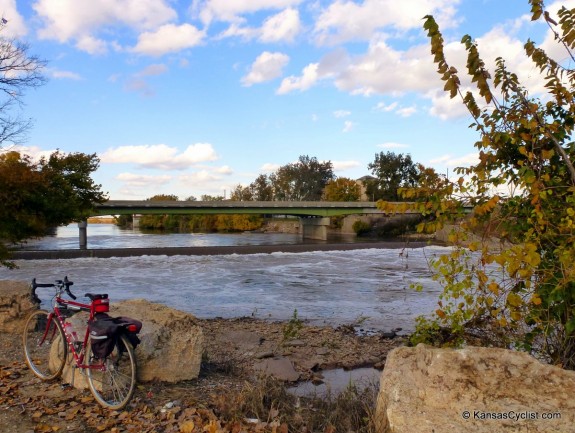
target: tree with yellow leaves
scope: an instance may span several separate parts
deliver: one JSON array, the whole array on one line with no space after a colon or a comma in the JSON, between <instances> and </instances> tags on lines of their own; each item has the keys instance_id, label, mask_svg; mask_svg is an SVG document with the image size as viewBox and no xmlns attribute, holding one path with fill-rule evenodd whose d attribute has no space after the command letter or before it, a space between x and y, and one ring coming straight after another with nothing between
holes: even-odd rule
<instances>
[{"instance_id":1,"label":"tree with yellow leaves","mask_svg":"<svg viewBox=\"0 0 575 433\"><path fill-rule=\"evenodd\" d=\"M414 340L437 341L476 341L481 338L502 346L526 350L552 363L571 369L575 368L575 182L573 129L575 125L575 71L572 67L575 47L575 9L560 8L557 18L551 17L542 0L530 0L532 20L546 23L566 53L567 62L556 61L529 39L524 45L525 52L542 74L548 94L542 100L531 96L502 58L498 58L493 72L488 71L481 57L477 43L468 35L461 38L467 52L467 72L477 92L464 92L457 70L445 58L443 37L433 16L426 16L424 26L431 43L431 51L447 92L453 98L459 96L474 119L472 127L481 134L475 145L479 152L479 162L474 166L458 169L460 178L448 187L440 188L426 201L413 204L421 210L435 217L431 228L458 220L458 230L451 230L450 239L455 246L450 252L433 261L435 277L443 286L435 319L421 319ZM494 245L491 234L496 234L501 242ZM504 185L511 193L499 193ZM471 216L462 212L472 207ZM426 221L418 229L426 230Z\"/></svg>"}]
</instances>

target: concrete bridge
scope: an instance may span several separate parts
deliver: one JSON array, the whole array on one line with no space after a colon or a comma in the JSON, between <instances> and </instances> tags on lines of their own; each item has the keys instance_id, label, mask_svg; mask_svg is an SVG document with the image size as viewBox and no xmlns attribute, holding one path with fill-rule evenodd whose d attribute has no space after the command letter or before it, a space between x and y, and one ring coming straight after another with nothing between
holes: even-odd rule
<instances>
[{"instance_id":1,"label":"concrete bridge","mask_svg":"<svg viewBox=\"0 0 575 433\"><path fill-rule=\"evenodd\" d=\"M377 207L375 202L336 202L314 201L299 202L293 201L142 201L120 200L111 200L95 206L95 215L148 214L252 214L285 215L307 217L326 217L340 215L382 213Z\"/></svg>"},{"instance_id":2,"label":"concrete bridge","mask_svg":"<svg viewBox=\"0 0 575 433\"><path fill-rule=\"evenodd\" d=\"M252 214L296 216L300 218L300 233L303 238L325 240L327 239L327 228L330 222L329 216L347 215L384 214L377 207L375 202L334 202L312 201L303 202L285 201L144 201L122 200L110 200L102 204L97 204L94 209L93 216L111 215L133 215L135 227L140 215L151 214ZM80 249L87 249L87 222L79 222Z\"/></svg>"}]
</instances>

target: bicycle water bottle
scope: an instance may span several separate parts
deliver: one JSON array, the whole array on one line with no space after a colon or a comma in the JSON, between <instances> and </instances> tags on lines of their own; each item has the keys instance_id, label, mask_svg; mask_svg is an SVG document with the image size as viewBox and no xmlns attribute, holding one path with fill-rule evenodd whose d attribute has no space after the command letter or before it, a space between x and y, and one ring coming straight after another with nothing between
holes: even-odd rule
<instances>
[{"instance_id":1,"label":"bicycle water bottle","mask_svg":"<svg viewBox=\"0 0 575 433\"><path fill-rule=\"evenodd\" d=\"M74 329L72 323L68 321L67 320L64 324L64 330L66 334L69 338L70 342L76 347L78 346L79 340L77 334Z\"/></svg>"}]
</instances>

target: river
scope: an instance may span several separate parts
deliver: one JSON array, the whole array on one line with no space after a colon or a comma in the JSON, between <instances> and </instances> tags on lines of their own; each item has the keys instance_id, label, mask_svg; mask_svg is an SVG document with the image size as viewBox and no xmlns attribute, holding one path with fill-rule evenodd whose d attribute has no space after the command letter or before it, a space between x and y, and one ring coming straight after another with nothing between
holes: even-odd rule
<instances>
[{"instance_id":1,"label":"river","mask_svg":"<svg viewBox=\"0 0 575 433\"><path fill-rule=\"evenodd\" d=\"M428 258L447 251L447 247L429 246L421 248L387 248L381 243L374 244L374 248L339 251L320 251L296 253L277 252L269 254L186 256L152 256L42 260L17 260L18 270L0 269L0 280L30 280L35 277L40 282L51 282L66 276L75 283L71 290L79 295L89 292L107 292L113 301L135 298L143 298L189 312L201 318L250 316L263 319L284 320L291 318L296 310L298 317L311 323L331 325L361 323L365 328L387 330L401 327L405 333L413 330L415 317L435 311L440 288L432 279L428 266ZM146 234L136 230L122 230L111 224L89 225L88 248L103 248L248 245L269 244L281 245L301 242L298 235L260 233L222 234ZM27 243L25 249L57 249L78 248L78 228L72 225L59 228L57 234ZM424 290L418 293L409 286L419 282ZM48 289L37 289L45 300L49 299Z\"/></svg>"}]
</instances>

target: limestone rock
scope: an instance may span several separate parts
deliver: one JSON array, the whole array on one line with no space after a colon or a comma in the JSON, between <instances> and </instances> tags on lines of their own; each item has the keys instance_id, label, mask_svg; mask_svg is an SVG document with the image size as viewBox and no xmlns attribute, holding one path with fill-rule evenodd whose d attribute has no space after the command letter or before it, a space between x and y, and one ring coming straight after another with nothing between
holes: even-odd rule
<instances>
[{"instance_id":1,"label":"limestone rock","mask_svg":"<svg viewBox=\"0 0 575 433\"><path fill-rule=\"evenodd\" d=\"M29 314L34 310L38 308L37 305L32 302L30 298L29 284L23 281L0 281L0 332L15 333L19 334L23 332L25 322Z\"/></svg>"},{"instance_id":2,"label":"limestone rock","mask_svg":"<svg viewBox=\"0 0 575 433\"><path fill-rule=\"evenodd\" d=\"M138 363L138 380L143 381L149 381L156 380L168 382L175 382L198 378L203 350L203 332L193 315L159 304L140 299L135 299L112 304L110 314L112 316L128 316L143 322L142 330L139 335L141 342L136 351L136 355Z\"/></svg>"},{"instance_id":3,"label":"limestone rock","mask_svg":"<svg viewBox=\"0 0 575 433\"><path fill-rule=\"evenodd\" d=\"M470 347L458 350L433 348L423 345L413 348L403 347L393 350L388 357L381 379L376 412L376 429L377 433L483 432L575 432L575 372L541 363L528 354L502 349Z\"/></svg>"}]
</instances>

